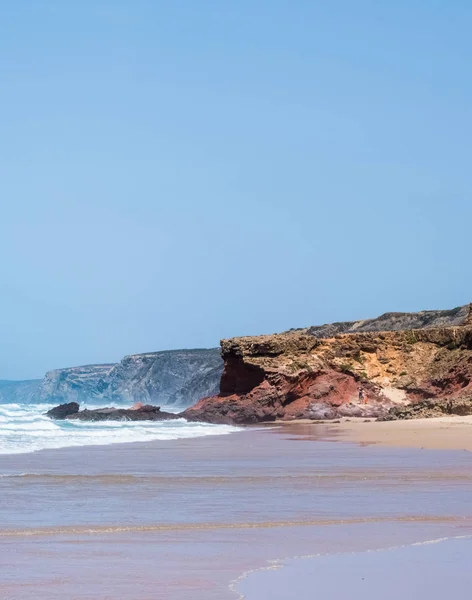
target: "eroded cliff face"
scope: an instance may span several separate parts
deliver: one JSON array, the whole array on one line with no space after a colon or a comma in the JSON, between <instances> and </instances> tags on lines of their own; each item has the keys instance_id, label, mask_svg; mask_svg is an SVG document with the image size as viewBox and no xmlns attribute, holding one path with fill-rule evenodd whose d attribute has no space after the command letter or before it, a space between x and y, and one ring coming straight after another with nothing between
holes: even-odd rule
<instances>
[{"instance_id":1,"label":"eroded cliff face","mask_svg":"<svg viewBox=\"0 0 472 600\"><path fill-rule=\"evenodd\" d=\"M165 405L190 406L201 398L218 392L220 379L223 369L223 362L220 355L219 349L201 349L166 351L126 356L110 373L107 394L111 401L138 402L145 404L157 403Z\"/></svg>"},{"instance_id":2,"label":"eroded cliff face","mask_svg":"<svg viewBox=\"0 0 472 600\"><path fill-rule=\"evenodd\" d=\"M91 365L54 370L47 373L35 396L35 401L61 404L72 402L85 403L89 402L107 404L131 404L135 403L186 406L193 404L201 398L218 392L223 365L219 349L195 349L157 352L127 356L118 364Z\"/></svg>"},{"instance_id":3,"label":"eroded cliff face","mask_svg":"<svg viewBox=\"0 0 472 600\"><path fill-rule=\"evenodd\" d=\"M184 413L187 419L233 423L250 423L291 418L330 419L342 416L384 417L393 406L404 406L427 399L459 400L463 410L464 402L472 407L472 310L470 305L450 311L429 311L415 314L391 313L375 320L305 329L268 336L246 337L222 341L221 346L225 366L218 395L203 399ZM365 389L367 403L359 401L359 386ZM401 323L408 324L409 329L398 328Z\"/></svg>"}]
</instances>

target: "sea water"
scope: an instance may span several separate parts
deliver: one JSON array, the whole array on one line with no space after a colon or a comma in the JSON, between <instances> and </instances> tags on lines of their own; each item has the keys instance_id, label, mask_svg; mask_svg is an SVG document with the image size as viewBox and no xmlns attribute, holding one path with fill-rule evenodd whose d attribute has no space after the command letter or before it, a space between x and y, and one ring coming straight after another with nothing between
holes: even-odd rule
<instances>
[{"instance_id":1,"label":"sea water","mask_svg":"<svg viewBox=\"0 0 472 600\"><path fill-rule=\"evenodd\" d=\"M203 436L226 434L236 430L231 426L196 423L190 423L183 419L168 421L104 421L100 422L62 421L55 421L46 416L46 412L55 406L54 404L13 404L0 404L0 454L15 454L33 452L39 450L81 446L102 445L131 442L144 442L156 440L170 440ZM86 408L99 408L89 402ZM175 411L174 407L165 407L164 410Z\"/></svg>"},{"instance_id":2,"label":"sea water","mask_svg":"<svg viewBox=\"0 0 472 600\"><path fill-rule=\"evenodd\" d=\"M132 444L92 445L0 456L0 598L28 600L80 600L117 598L124 600L236 600L245 592L247 600L271 598L272 589L289 590L281 598L306 598L291 592L292 567L307 572L302 589L309 597L360 600L386 597L378 583L380 574L385 590L397 589L388 582L393 576L414 588L428 582L429 571L422 558L430 546L413 546L419 550L400 550L398 556L392 548L472 534L472 455L467 452L441 452L364 446L327 441L323 424L293 428L247 428L232 435L212 435ZM451 550L468 559L469 547L438 543L434 550L446 566ZM334 589L329 582L345 583L346 591L330 597L321 591ZM416 559L422 562L414 577L405 577L400 565L414 566ZM394 596L411 600L430 596L420 594ZM258 573L257 569L275 565L282 569ZM463 599L452 585L450 597ZM302 563L294 557L319 556ZM443 581L450 573L437 570ZM457 571L450 569L452 583Z\"/></svg>"},{"instance_id":3,"label":"sea water","mask_svg":"<svg viewBox=\"0 0 472 600\"><path fill-rule=\"evenodd\" d=\"M285 560L253 572L242 578L237 588L241 598L248 600L258 600L266 597L272 600L285 600L292 597L301 600L311 600L315 597L331 600L346 598L353 600L417 600L423 598L430 600L442 600L449 597L458 600L469 600L471 596L472 574L470 567L470 558L472 547L472 536L465 535L414 543L388 549L339 553Z\"/></svg>"}]
</instances>

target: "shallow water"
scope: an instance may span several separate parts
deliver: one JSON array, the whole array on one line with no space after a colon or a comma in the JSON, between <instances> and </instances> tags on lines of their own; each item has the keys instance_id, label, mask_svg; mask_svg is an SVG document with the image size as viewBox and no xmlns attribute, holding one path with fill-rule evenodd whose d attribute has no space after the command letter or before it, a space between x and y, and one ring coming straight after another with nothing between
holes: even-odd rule
<instances>
[{"instance_id":1,"label":"shallow water","mask_svg":"<svg viewBox=\"0 0 472 600\"><path fill-rule=\"evenodd\" d=\"M307 558L291 559L274 563L269 567L249 574L238 582L236 588L242 598L249 600L259 600L266 597L272 600L286 600L293 597L299 600L312 600L316 589L316 596L328 600L347 598L354 600L399 600L417 600L422 597L431 600L442 600L448 596L457 600L470 600L472 584L472 572L470 568L470 558L472 551L472 537L457 537L407 545L401 547L374 551L336 554Z\"/></svg>"},{"instance_id":2,"label":"shallow water","mask_svg":"<svg viewBox=\"0 0 472 600\"><path fill-rule=\"evenodd\" d=\"M165 598L171 600L222 600L239 597L228 586L244 572L267 564L268 560L300 555L379 549L436 538L472 534L472 456L465 452L444 452L366 447L323 441L327 432L322 425L299 431L311 436L290 434L283 430L244 430L233 435L53 450L0 457L0 597L50 599L116 598L134 600Z\"/></svg>"}]
</instances>

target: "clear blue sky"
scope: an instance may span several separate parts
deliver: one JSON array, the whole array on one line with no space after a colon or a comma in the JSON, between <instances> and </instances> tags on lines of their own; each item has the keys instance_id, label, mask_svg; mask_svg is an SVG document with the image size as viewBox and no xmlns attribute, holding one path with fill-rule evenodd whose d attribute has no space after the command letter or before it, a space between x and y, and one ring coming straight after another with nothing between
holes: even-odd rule
<instances>
[{"instance_id":1,"label":"clear blue sky","mask_svg":"<svg viewBox=\"0 0 472 600\"><path fill-rule=\"evenodd\" d=\"M386 311L452 307L472 300L471 266L472 4L466 1L408 0L393 2L338 0L172 0L4 0L0 5L0 300L0 378L40 377L48 369L87 363L117 361L125 354L171 348L215 346L221 337L266 333L325 322L374 316Z\"/></svg>"}]
</instances>

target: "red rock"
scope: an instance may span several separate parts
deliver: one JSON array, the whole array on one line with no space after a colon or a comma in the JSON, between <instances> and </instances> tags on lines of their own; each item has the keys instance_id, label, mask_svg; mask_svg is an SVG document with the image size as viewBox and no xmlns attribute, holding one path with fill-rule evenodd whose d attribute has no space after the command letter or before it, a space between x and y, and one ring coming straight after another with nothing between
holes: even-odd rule
<instances>
[{"instance_id":1,"label":"red rock","mask_svg":"<svg viewBox=\"0 0 472 600\"><path fill-rule=\"evenodd\" d=\"M439 326L420 329L339 333L330 338L319 338L305 330L269 336L238 338L222 341L222 354L225 365L219 395L203 399L182 414L186 419L223 423L254 423L279 419L289 420L298 418L333 419L340 416L383 417L396 402L416 402L429 398L466 398L464 402L459 403L461 411L467 410L467 398L472 396L472 309L463 308L434 313L434 323L444 323L452 315L454 326ZM396 325L403 318L414 323L414 317L395 314L383 318L382 324L390 317ZM367 396L367 404L359 402L359 384L363 387ZM422 322L431 322L432 316L428 313L418 313ZM457 325L457 314L461 315L462 323Z\"/></svg>"}]
</instances>

